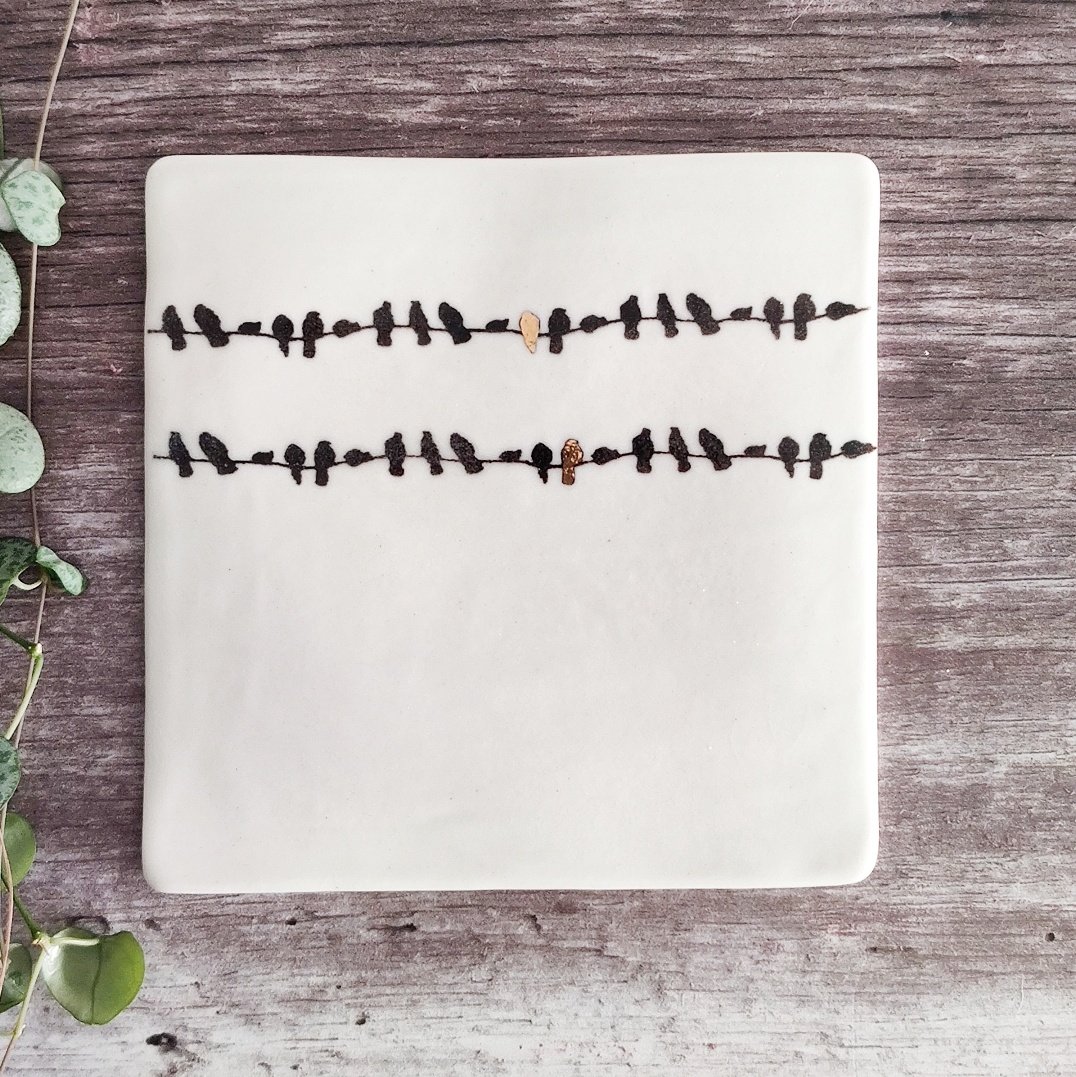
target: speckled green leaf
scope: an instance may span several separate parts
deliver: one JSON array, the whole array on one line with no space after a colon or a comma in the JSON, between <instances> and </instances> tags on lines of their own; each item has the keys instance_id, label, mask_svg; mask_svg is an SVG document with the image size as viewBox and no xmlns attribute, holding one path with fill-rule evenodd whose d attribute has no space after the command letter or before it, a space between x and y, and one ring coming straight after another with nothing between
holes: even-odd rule
<instances>
[{"instance_id":1,"label":"speckled green leaf","mask_svg":"<svg viewBox=\"0 0 1076 1077\"><path fill-rule=\"evenodd\" d=\"M40 435L27 417L16 409L0 403L0 493L19 493L27 490L36 484L44 470L45 457Z\"/></svg>"},{"instance_id":2,"label":"speckled green leaf","mask_svg":"<svg viewBox=\"0 0 1076 1077\"><path fill-rule=\"evenodd\" d=\"M58 217L59 211L65 203L63 194L52 180L41 171L17 169L0 183L0 194L18 230L27 240L40 246L50 246L58 242L61 232Z\"/></svg>"},{"instance_id":3,"label":"speckled green leaf","mask_svg":"<svg viewBox=\"0 0 1076 1077\"><path fill-rule=\"evenodd\" d=\"M0 541L0 604L4 601L13 581L29 568L35 564L37 550L31 541L16 537L2 537Z\"/></svg>"},{"instance_id":4,"label":"speckled green leaf","mask_svg":"<svg viewBox=\"0 0 1076 1077\"><path fill-rule=\"evenodd\" d=\"M4 248L0 245L0 346L8 341L20 323L22 306L22 289L16 266Z\"/></svg>"},{"instance_id":5,"label":"speckled green leaf","mask_svg":"<svg viewBox=\"0 0 1076 1077\"><path fill-rule=\"evenodd\" d=\"M99 937L81 928L68 928L55 933L42 961L41 974L49 990L58 1003L83 1024L105 1025L130 1005L137 995L143 982L145 968L143 951L136 938L127 931ZM65 939L85 941L96 939L96 945L62 945Z\"/></svg>"},{"instance_id":6,"label":"speckled green leaf","mask_svg":"<svg viewBox=\"0 0 1076 1077\"><path fill-rule=\"evenodd\" d=\"M9 810L6 817L4 841L7 850L13 883L17 887L29 872L35 858L37 849L35 835L29 822L19 814Z\"/></svg>"},{"instance_id":7,"label":"speckled green leaf","mask_svg":"<svg viewBox=\"0 0 1076 1077\"><path fill-rule=\"evenodd\" d=\"M21 158L13 157L0 160L0 185L6 179L22 172L32 170L34 166L31 158ZM17 232L16 225L3 199L0 197L0 231ZM63 185L60 176L52 167L42 160L38 167L55 185L62 193Z\"/></svg>"},{"instance_id":8,"label":"speckled green leaf","mask_svg":"<svg viewBox=\"0 0 1076 1077\"><path fill-rule=\"evenodd\" d=\"M9 952L9 963L7 973L0 989L0 1012L4 1012L22 1003L29 985L32 966L32 960L29 952L25 946L16 943L11 945Z\"/></svg>"},{"instance_id":9,"label":"speckled green leaf","mask_svg":"<svg viewBox=\"0 0 1076 1077\"><path fill-rule=\"evenodd\" d=\"M36 562L47 574L51 581L68 594L74 596L81 595L86 588L86 579L78 568L62 559L49 548L41 545L36 552Z\"/></svg>"},{"instance_id":10,"label":"speckled green leaf","mask_svg":"<svg viewBox=\"0 0 1076 1077\"><path fill-rule=\"evenodd\" d=\"M0 737L0 807L7 803L15 793L21 777L21 768L18 750L7 739Z\"/></svg>"}]
</instances>

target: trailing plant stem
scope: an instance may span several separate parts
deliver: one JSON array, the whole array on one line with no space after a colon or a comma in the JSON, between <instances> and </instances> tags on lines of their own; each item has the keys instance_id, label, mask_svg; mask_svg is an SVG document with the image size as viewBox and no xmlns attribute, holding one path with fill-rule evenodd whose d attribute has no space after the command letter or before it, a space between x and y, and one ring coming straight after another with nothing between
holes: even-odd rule
<instances>
[{"instance_id":1,"label":"trailing plant stem","mask_svg":"<svg viewBox=\"0 0 1076 1077\"><path fill-rule=\"evenodd\" d=\"M40 642L47 587L41 586L32 641L27 641L0 625L0 633L27 651L31 663L21 703L5 734L17 746L21 736L23 719L39 679L43 662ZM4 958L3 971L5 977L10 949L12 921L11 908L16 907L36 943L44 935L16 894L6 853L6 806L0 813L0 845L3 849L10 904L5 917L0 952ZM37 133L34 156L34 169L39 170L47 123L60 72L73 30L80 0L72 0L61 41L51 75ZM26 416L31 419L33 408L33 353L39 247L33 243L31 253L27 322L26 383ZM30 1000L38 979L45 953L43 948L33 963L30 977L17 1019L0 1062L0 1074L6 1069L11 1052L25 1025ZM35 490L31 488L29 496L34 546L41 546L39 516Z\"/></svg>"},{"instance_id":2,"label":"trailing plant stem","mask_svg":"<svg viewBox=\"0 0 1076 1077\"><path fill-rule=\"evenodd\" d=\"M30 659L30 668L22 698L11 721L3 734L4 738L10 741L19 729L27 711L40 678L44 662L42 648L40 642L34 642L29 652Z\"/></svg>"},{"instance_id":3,"label":"trailing plant stem","mask_svg":"<svg viewBox=\"0 0 1076 1077\"><path fill-rule=\"evenodd\" d=\"M22 591L32 591L43 585L44 579L40 577L36 580L30 583L25 583L17 577L10 581L11 585Z\"/></svg>"},{"instance_id":4,"label":"trailing plant stem","mask_svg":"<svg viewBox=\"0 0 1076 1077\"><path fill-rule=\"evenodd\" d=\"M33 163L34 170L39 171L47 124L59 76L72 33L79 6L81 0L72 0L61 42L52 71L38 128ZM27 321L26 382L26 414L28 419L32 419L33 405L33 355L39 246L35 242L31 249L31 253ZM41 540L37 502L35 490L30 488L30 504L34 546L40 546Z\"/></svg>"},{"instance_id":5,"label":"trailing plant stem","mask_svg":"<svg viewBox=\"0 0 1076 1077\"><path fill-rule=\"evenodd\" d=\"M59 50L54 64L38 130L34 156L35 168L39 165L44 142L45 132L53 98L65 55L67 50L79 6L80 0L72 0Z\"/></svg>"},{"instance_id":6,"label":"trailing plant stem","mask_svg":"<svg viewBox=\"0 0 1076 1077\"><path fill-rule=\"evenodd\" d=\"M44 948L38 954L33 963L26 991L20 1007L18 1017L15 1025L11 1032L8 1044L0 1063L0 1072L3 1071L16 1041L23 1031L31 997L37 982L45 955Z\"/></svg>"},{"instance_id":7,"label":"trailing plant stem","mask_svg":"<svg viewBox=\"0 0 1076 1077\"><path fill-rule=\"evenodd\" d=\"M2 945L0 949L0 984L6 981L10 958L11 933L14 909L14 884L9 855L5 844L0 841L0 877L6 890L12 895L11 900L5 903ZM0 826L6 825L7 805L0 809Z\"/></svg>"},{"instance_id":8,"label":"trailing plant stem","mask_svg":"<svg viewBox=\"0 0 1076 1077\"><path fill-rule=\"evenodd\" d=\"M5 637L30 654L34 646L33 642L26 639L0 624L0 635Z\"/></svg>"},{"instance_id":9,"label":"trailing plant stem","mask_svg":"<svg viewBox=\"0 0 1076 1077\"><path fill-rule=\"evenodd\" d=\"M34 940L43 935L42 930L30 914L24 904L12 887L13 902L31 936Z\"/></svg>"},{"instance_id":10,"label":"trailing plant stem","mask_svg":"<svg viewBox=\"0 0 1076 1077\"><path fill-rule=\"evenodd\" d=\"M28 303L26 369L26 417L32 420L33 406L33 356L38 258L39 247L36 243L32 245ZM35 546L41 546L41 538L36 494L36 490L33 486L29 492L33 541ZM35 158L35 169L39 162Z\"/></svg>"}]
</instances>

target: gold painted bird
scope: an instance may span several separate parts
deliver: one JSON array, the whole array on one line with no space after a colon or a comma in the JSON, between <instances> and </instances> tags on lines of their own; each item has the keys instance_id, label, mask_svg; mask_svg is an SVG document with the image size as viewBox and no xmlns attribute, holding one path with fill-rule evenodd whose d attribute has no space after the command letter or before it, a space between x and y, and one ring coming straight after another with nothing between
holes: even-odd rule
<instances>
[{"instance_id":1,"label":"gold painted bird","mask_svg":"<svg viewBox=\"0 0 1076 1077\"><path fill-rule=\"evenodd\" d=\"M584 453L578 441L570 437L564 444L561 454L562 470L562 484L572 486L575 481L575 468L584 460Z\"/></svg>"},{"instance_id":2,"label":"gold painted bird","mask_svg":"<svg viewBox=\"0 0 1076 1077\"><path fill-rule=\"evenodd\" d=\"M525 311L520 315L519 326L523 341L531 354L535 354L540 331L541 323L537 315L529 311Z\"/></svg>"}]
</instances>

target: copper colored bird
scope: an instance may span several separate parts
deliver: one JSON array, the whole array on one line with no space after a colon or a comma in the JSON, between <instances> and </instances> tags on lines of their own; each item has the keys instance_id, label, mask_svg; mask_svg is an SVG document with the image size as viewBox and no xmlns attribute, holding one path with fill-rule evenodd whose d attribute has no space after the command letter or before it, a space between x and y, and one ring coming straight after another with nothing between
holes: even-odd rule
<instances>
[{"instance_id":1,"label":"copper colored bird","mask_svg":"<svg viewBox=\"0 0 1076 1077\"><path fill-rule=\"evenodd\" d=\"M584 460L584 453L578 441L569 437L564 444L561 454L562 470L562 484L567 485L573 485L575 481L575 468Z\"/></svg>"}]
</instances>

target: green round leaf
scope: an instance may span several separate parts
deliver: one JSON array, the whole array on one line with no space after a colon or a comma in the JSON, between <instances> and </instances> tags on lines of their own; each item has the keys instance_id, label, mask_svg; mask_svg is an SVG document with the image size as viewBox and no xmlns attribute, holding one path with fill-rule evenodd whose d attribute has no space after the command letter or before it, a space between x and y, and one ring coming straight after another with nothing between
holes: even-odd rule
<instances>
[{"instance_id":1,"label":"green round leaf","mask_svg":"<svg viewBox=\"0 0 1076 1077\"><path fill-rule=\"evenodd\" d=\"M9 802L18 787L21 775L21 768L18 751L6 738L0 737L0 807Z\"/></svg>"},{"instance_id":2,"label":"green round leaf","mask_svg":"<svg viewBox=\"0 0 1076 1077\"><path fill-rule=\"evenodd\" d=\"M18 410L5 404L0 404L0 493L20 493L33 487L43 474L45 461L44 450L40 436L30 420Z\"/></svg>"},{"instance_id":3,"label":"green round leaf","mask_svg":"<svg viewBox=\"0 0 1076 1077\"><path fill-rule=\"evenodd\" d=\"M5 249L0 245L0 345L6 343L16 330L21 320L22 308L22 289L16 266Z\"/></svg>"},{"instance_id":4,"label":"green round leaf","mask_svg":"<svg viewBox=\"0 0 1076 1077\"><path fill-rule=\"evenodd\" d=\"M11 945L9 952L9 963L7 972L0 990L0 1012L4 1012L22 1003L28 988L32 966L32 959L26 947L17 943Z\"/></svg>"},{"instance_id":5,"label":"green round leaf","mask_svg":"<svg viewBox=\"0 0 1076 1077\"><path fill-rule=\"evenodd\" d=\"M33 158L22 159L15 157L0 159L0 185L7 178L22 172L33 170ZM17 232L17 227L4 200L0 197L0 231ZM41 161L39 165L40 171L53 182L62 193L63 187L61 179L57 172L45 162Z\"/></svg>"},{"instance_id":6,"label":"green round leaf","mask_svg":"<svg viewBox=\"0 0 1076 1077\"><path fill-rule=\"evenodd\" d=\"M47 574L51 581L71 596L77 596L82 594L86 587L86 579L79 569L70 563L63 560L48 547L42 546L36 550L36 562Z\"/></svg>"},{"instance_id":7,"label":"green round leaf","mask_svg":"<svg viewBox=\"0 0 1076 1077\"><path fill-rule=\"evenodd\" d=\"M4 601L13 581L34 564L37 551L33 544L25 539L14 537L2 537L0 541L0 604Z\"/></svg>"},{"instance_id":8,"label":"green round leaf","mask_svg":"<svg viewBox=\"0 0 1076 1077\"><path fill-rule=\"evenodd\" d=\"M82 1023L99 1025L108 1023L131 1004L137 995L144 978L144 956L140 944L128 931L99 937L83 929L69 928L54 934L41 964L41 974L50 992L59 1004ZM64 939L95 940L93 945L63 945Z\"/></svg>"},{"instance_id":9,"label":"green round leaf","mask_svg":"<svg viewBox=\"0 0 1076 1077\"><path fill-rule=\"evenodd\" d=\"M24 170L17 168L0 183L0 196L5 204L17 229L27 240L40 246L52 246L59 240L61 232L58 217L59 211L65 203L65 198L59 188L44 172L32 169Z\"/></svg>"},{"instance_id":10,"label":"green round leaf","mask_svg":"<svg viewBox=\"0 0 1076 1077\"><path fill-rule=\"evenodd\" d=\"M9 810L6 817L4 843L7 849L13 884L16 886L20 884L29 872L35 858L37 849L35 835L29 822L19 814Z\"/></svg>"}]
</instances>

